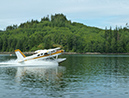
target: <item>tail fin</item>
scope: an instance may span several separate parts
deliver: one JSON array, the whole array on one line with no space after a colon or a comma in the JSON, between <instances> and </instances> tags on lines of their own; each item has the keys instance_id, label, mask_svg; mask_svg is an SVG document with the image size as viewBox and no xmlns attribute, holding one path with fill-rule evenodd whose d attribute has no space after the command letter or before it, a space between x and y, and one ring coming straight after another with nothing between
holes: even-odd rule
<instances>
[{"instance_id":1,"label":"tail fin","mask_svg":"<svg viewBox=\"0 0 129 98\"><path fill-rule=\"evenodd\" d=\"M14 51L16 52L15 53L17 57L19 60L23 60L26 56L18 49Z\"/></svg>"}]
</instances>

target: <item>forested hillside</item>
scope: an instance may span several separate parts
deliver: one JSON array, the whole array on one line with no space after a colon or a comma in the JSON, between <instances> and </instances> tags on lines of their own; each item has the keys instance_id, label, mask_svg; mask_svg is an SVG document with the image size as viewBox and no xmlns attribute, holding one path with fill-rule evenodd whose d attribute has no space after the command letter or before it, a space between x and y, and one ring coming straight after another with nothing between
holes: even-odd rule
<instances>
[{"instance_id":1,"label":"forested hillside","mask_svg":"<svg viewBox=\"0 0 129 98\"><path fill-rule=\"evenodd\" d=\"M60 46L61 47L66 51L69 52L76 52L81 53L92 52L111 53L124 53L129 52L129 31L128 27L124 27L122 28L116 27L116 30L108 29L103 30L95 27L91 27L84 25L80 23L72 22L66 18L67 17L62 14L54 14L56 15L51 15L51 18L47 17L42 18L41 21L34 20L28 21L25 23L21 23L18 27L17 25L9 26L7 27L5 31L0 31L0 51L3 52L12 52L16 49L20 49L22 51L33 51L39 49L52 48Z\"/></svg>"}]
</instances>

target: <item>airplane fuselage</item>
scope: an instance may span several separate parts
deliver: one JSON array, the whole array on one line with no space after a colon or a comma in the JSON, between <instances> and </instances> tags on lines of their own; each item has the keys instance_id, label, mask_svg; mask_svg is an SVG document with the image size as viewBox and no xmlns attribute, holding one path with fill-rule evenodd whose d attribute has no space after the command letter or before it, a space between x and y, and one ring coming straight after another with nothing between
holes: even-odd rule
<instances>
[{"instance_id":1,"label":"airplane fuselage","mask_svg":"<svg viewBox=\"0 0 129 98\"><path fill-rule=\"evenodd\" d=\"M56 49L41 50L38 50L34 52L36 53L30 56L28 56L26 57L19 49L15 50L16 56L17 54L18 61L19 63L31 60L41 60L42 59L43 60L49 58L56 57L65 51L63 50L59 50L59 48L54 48Z\"/></svg>"},{"instance_id":2,"label":"airplane fuselage","mask_svg":"<svg viewBox=\"0 0 129 98\"><path fill-rule=\"evenodd\" d=\"M63 54L63 50L62 50L55 52L56 53L47 54L40 52L42 53L35 54L31 56L26 57L24 60L24 61L33 60L38 60L45 59L57 56L61 54L62 52Z\"/></svg>"}]
</instances>

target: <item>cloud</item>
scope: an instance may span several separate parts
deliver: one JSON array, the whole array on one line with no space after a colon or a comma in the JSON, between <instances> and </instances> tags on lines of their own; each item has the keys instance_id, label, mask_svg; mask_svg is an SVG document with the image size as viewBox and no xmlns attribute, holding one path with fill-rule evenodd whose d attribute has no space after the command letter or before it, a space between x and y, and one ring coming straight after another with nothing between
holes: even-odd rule
<instances>
[{"instance_id":1,"label":"cloud","mask_svg":"<svg viewBox=\"0 0 129 98\"><path fill-rule=\"evenodd\" d=\"M74 16L74 20L76 20L88 25L88 24L93 26L102 27L100 28L105 28L105 26L110 26L108 27L112 26L115 27L116 25L121 26L125 26L125 25L129 20L128 15L129 17L128 9L129 11L129 5L128 7L129 1L125 0L124 1L116 0L111 0L113 1L109 0L100 0L96 2L94 1L96 0L90 0L88 3L84 2L83 1L82 5L78 4L76 5L78 10L75 11L74 6L73 8L74 10L70 12ZM79 14L76 14L77 13Z\"/></svg>"},{"instance_id":2,"label":"cloud","mask_svg":"<svg viewBox=\"0 0 129 98\"><path fill-rule=\"evenodd\" d=\"M40 20L43 17L49 15L57 13L62 13L66 15L70 20L80 22L84 24L94 26L103 28L106 26L116 26L117 24L120 25L126 24L129 20L129 12L128 14L129 8L129 1L127 0L122 0L124 1L118 0L35 0L3 0L2 2L1 0L0 13L1 13L0 18L0 29L4 29L6 26L14 24L19 24L20 22L24 22L32 19L36 19Z\"/></svg>"}]
</instances>

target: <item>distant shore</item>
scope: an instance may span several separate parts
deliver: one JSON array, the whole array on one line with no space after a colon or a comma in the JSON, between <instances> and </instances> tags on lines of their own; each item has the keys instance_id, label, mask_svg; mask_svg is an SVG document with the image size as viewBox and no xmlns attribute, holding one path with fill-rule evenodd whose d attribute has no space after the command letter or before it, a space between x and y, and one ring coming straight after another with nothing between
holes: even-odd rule
<instances>
[{"instance_id":1,"label":"distant shore","mask_svg":"<svg viewBox=\"0 0 129 98\"><path fill-rule=\"evenodd\" d=\"M0 54L15 54L15 52L0 52ZM22 52L25 54L33 54L35 52Z\"/></svg>"},{"instance_id":2,"label":"distant shore","mask_svg":"<svg viewBox=\"0 0 129 98\"><path fill-rule=\"evenodd\" d=\"M90 52L82 53L70 52L66 52L62 54L129 54L129 53L104 53L94 52Z\"/></svg>"},{"instance_id":3,"label":"distant shore","mask_svg":"<svg viewBox=\"0 0 129 98\"><path fill-rule=\"evenodd\" d=\"M72 52L65 52L62 54L129 54L129 53L105 53L93 52L80 53ZM15 52L0 52L0 54L15 54ZM34 52L23 52L24 54L29 55L34 54Z\"/></svg>"}]
</instances>

